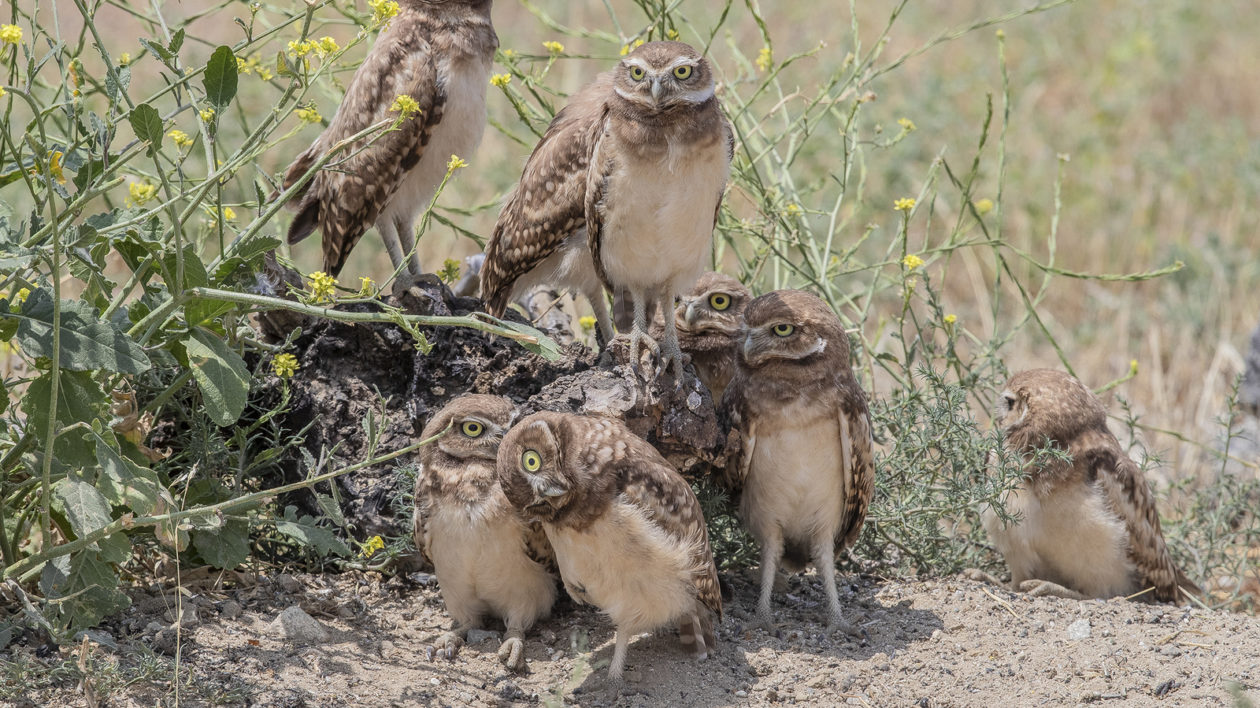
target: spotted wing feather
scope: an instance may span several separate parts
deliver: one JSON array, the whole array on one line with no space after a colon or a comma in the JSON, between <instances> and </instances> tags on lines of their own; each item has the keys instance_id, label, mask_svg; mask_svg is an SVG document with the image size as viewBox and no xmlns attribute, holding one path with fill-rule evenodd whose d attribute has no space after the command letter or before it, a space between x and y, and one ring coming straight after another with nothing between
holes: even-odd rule
<instances>
[{"instance_id":1,"label":"spotted wing feather","mask_svg":"<svg viewBox=\"0 0 1260 708\"><path fill-rule=\"evenodd\" d=\"M842 520L836 535L835 548L840 552L853 546L861 531L874 490L874 446L868 408L863 394L854 381L843 387L844 395L837 401L835 413L840 421L841 449L848 451L848 464L845 470L845 496Z\"/></svg>"}]
</instances>

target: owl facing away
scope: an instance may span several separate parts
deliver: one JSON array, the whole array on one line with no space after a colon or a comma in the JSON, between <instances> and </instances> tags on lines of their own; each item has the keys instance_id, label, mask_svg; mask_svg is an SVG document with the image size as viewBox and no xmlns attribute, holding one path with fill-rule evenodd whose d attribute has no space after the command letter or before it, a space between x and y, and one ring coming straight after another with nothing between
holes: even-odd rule
<instances>
[{"instance_id":1,"label":"owl facing away","mask_svg":"<svg viewBox=\"0 0 1260 708\"><path fill-rule=\"evenodd\" d=\"M735 278L718 272L709 272L702 275L687 293L682 296L673 313L681 350L689 356L701 381L709 390L715 405L720 403L724 391L734 374L738 349L742 341L743 311L752 297L751 291ZM663 331L663 321L658 317L653 326L653 336Z\"/></svg>"},{"instance_id":2,"label":"owl facing away","mask_svg":"<svg viewBox=\"0 0 1260 708\"><path fill-rule=\"evenodd\" d=\"M848 338L838 318L821 298L800 290L781 290L754 298L744 310L744 334L738 353L736 373L725 392L721 409L733 428L728 444L727 481L740 493L740 515L761 548L761 584L757 613L760 626L772 630L771 595L779 563L798 570L812 561L821 576L828 601L831 626L855 635L859 630L843 620L835 577L835 556L853 545L859 535L874 488L873 440L866 397L851 369Z\"/></svg>"},{"instance_id":3,"label":"owl facing away","mask_svg":"<svg viewBox=\"0 0 1260 708\"><path fill-rule=\"evenodd\" d=\"M1097 397L1077 379L1063 372L1036 368L1013 375L1002 395L996 417L1008 450L1026 458L1050 444L1067 452L1071 460L1053 459L1027 470L1027 480L1006 495L1002 503L1007 513L1018 519L1008 524L990 507L982 515L982 525L1010 568L1012 589L1077 598L1107 598L1149 591L1149 599L1172 602L1182 600L1182 590L1199 596L1202 592L1173 563L1163 537L1153 496L1141 469L1127 455L1107 427L1105 409Z\"/></svg>"},{"instance_id":4,"label":"owl facing away","mask_svg":"<svg viewBox=\"0 0 1260 708\"><path fill-rule=\"evenodd\" d=\"M616 625L616 644L608 676L620 680L630 637L677 622L682 642L703 659L715 645L711 614L722 615L718 581L700 505L688 484L653 447L617 420L541 411L522 420L507 434L499 450L498 475L506 497L527 519L539 521L553 547L564 585L574 600L600 608Z\"/></svg>"},{"instance_id":5,"label":"owl facing away","mask_svg":"<svg viewBox=\"0 0 1260 708\"><path fill-rule=\"evenodd\" d=\"M673 297L693 284L710 255L712 236L733 153L733 132L718 103L711 66L695 49L681 42L648 42L631 52L612 70L578 92L555 118L527 162L520 183L505 204L488 246L481 291L490 314L500 315L510 300L539 284L569 287L587 296L594 309L603 343L613 335L603 290L625 290L633 299L634 323L631 334L631 360L636 362L640 341L647 337L647 303L657 301L665 312L672 308ZM673 319L666 318L661 350L666 362L681 360Z\"/></svg>"},{"instance_id":6,"label":"owl facing away","mask_svg":"<svg viewBox=\"0 0 1260 708\"><path fill-rule=\"evenodd\" d=\"M440 650L451 659L469 629L478 627L488 614L505 621L507 632L498 653L501 660L516 671L525 669L523 637L528 629L550 611L556 596L554 558L540 526L523 521L508 502L498 482L496 463L498 448L515 414L512 404L502 397L472 394L459 397L442 408L424 428L423 439L441 436L421 449L420 469L415 488L414 534L416 546L433 565L447 610L456 626L439 640Z\"/></svg>"},{"instance_id":7,"label":"owl facing away","mask_svg":"<svg viewBox=\"0 0 1260 708\"><path fill-rule=\"evenodd\" d=\"M282 188L292 188L331 148L382 121L392 121L399 116L394 99L408 95L419 108L396 129L360 139L332 159L291 197L297 214L288 231L288 244L296 244L318 229L322 232L323 270L336 277L365 231L374 224L381 235L395 271L406 263L407 275L418 276L422 271L414 240L414 220L429 204L445 175L451 155L469 158L480 143L486 122L485 97L491 65L498 41L491 22L491 0L399 0L400 12L390 21L351 80L341 105L325 130L286 170Z\"/></svg>"}]
</instances>

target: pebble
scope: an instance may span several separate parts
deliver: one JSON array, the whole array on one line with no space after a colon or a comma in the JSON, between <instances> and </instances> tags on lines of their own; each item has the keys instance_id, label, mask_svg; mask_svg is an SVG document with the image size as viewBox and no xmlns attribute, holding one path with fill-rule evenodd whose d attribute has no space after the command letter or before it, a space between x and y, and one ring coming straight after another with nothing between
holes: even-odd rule
<instances>
[{"instance_id":1,"label":"pebble","mask_svg":"<svg viewBox=\"0 0 1260 708\"><path fill-rule=\"evenodd\" d=\"M228 619L236 619L242 614L243 610L242 606L234 600L225 600L220 607L220 612L222 616Z\"/></svg>"},{"instance_id":2,"label":"pebble","mask_svg":"<svg viewBox=\"0 0 1260 708\"><path fill-rule=\"evenodd\" d=\"M469 645L474 645L479 644L490 639L499 639L500 633L496 631L491 631L479 629L470 629L467 634L466 640Z\"/></svg>"},{"instance_id":3,"label":"pebble","mask_svg":"<svg viewBox=\"0 0 1260 708\"><path fill-rule=\"evenodd\" d=\"M283 573L276 577L276 582L283 591L290 593L298 593L302 588L302 584L296 577L288 573Z\"/></svg>"},{"instance_id":4,"label":"pebble","mask_svg":"<svg viewBox=\"0 0 1260 708\"><path fill-rule=\"evenodd\" d=\"M740 698L744 698L748 696L748 691L741 689L734 692L734 696Z\"/></svg>"},{"instance_id":5,"label":"pebble","mask_svg":"<svg viewBox=\"0 0 1260 708\"><path fill-rule=\"evenodd\" d=\"M321 643L329 640L330 635L324 626L296 605L292 605L281 612L273 622L268 625L267 630L270 635L282 637L294 643Z\"/></svg>"},{"instance_id":6,"label":"pebble","mask_svg":"<svg viewBox=\"0 0 1260 708\"><path fill-rule=\"evenodd\" d=\"M1066 629L1068 640L1082 640L1091 637L1091 626L1089 620L1085 618L1081 618L1071 623Z\"/></svg>"}]
</instances>

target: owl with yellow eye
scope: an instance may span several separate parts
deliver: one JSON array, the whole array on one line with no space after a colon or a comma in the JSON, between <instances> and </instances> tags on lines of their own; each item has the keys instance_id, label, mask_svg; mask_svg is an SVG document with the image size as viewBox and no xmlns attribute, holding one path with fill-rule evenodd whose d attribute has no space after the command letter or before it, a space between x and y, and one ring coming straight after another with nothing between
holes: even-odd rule
<instances>
[{"instance_id":1,"label":"owl with yellow eye","mask_svg":"<svg viewBox=\"0 0 1260 708\"><path fill-rule=\"evenodd\" d=\"M487 616L502 618L507 630L497 655L510 669L525 670L524 633L550 610L556 597L554 554L539 524L526 523L509 504L497 480L496 461L499 446L516 413L514 407L506 398L476 394L459 397L440 410L424 428L423 439L436 438L420 450L420 469L415 486L414 535L416 547L432 563L446 608L454 621L454 628L437 639L437 653L451 660L470 629L479 627Z\"/></svg>"},{"instance_id":2,"label":"owl with yellow eye","mask_svg":"<svg viewBox=\"0 0 1260 708\"><path fill-rule=\"evenodd\" d=\"M674 319L681 351L689 356L699 378L710 392L715 405L721 401L723 393L734 373L745 307L752 298L751 291L735 278L718 272L709 272L702 275L687 293L682 295L674 311ZM652 330L653 338L663 331L663 322L658 318Z\"/></svg>"}]
</instances>

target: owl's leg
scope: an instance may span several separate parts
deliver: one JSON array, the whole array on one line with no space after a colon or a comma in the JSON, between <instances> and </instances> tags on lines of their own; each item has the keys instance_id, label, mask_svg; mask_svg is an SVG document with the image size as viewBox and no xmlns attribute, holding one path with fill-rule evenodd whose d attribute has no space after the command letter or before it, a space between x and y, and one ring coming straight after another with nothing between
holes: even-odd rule
<instances>
[{"instance_id":1,"label":"owl's leg","mask_svg":"<svg viewBox=\"0 0 1260 708\"><path fill-rule=\"evenodd\" d=\"M760 593L757 611L757 621L754 626L764 629L768 633L774 633L775 627L771 611L771 597L775 582L776 573L783 551L783 540L781 530L775 528L767 538L762 539L761 556L761 574Z\"/></svg>"},{"instance_id":2,"label":"owl's leg","mask_svg":"<svg viewBox=\"0 0 1260 708\"><path fill-rule=\"evenodd\" d=\"M422 274L422 268L417 249L414 227L414 217L410 215L397 221L397 230L402 258L407 260L407 269L412 276L418 276ZM393 267L397 268L399 263L395 262Z\"/></svg>"},{"instance_id":3,"label":"owl's leg","mask_svg":"<svg viewBox=\"0 0 1260 708\"><path fill-rule=\"evenodd\" d=\"M647 296L639 293L633 293L634 321L630 336L630 363L636 372L640 368L640 347L642 342L646 341L650 349L655 352L659 350L659 346L654 339L647 334L647 321L646 312Z\"/></svg>"},{"instance_id":4,"label":"owl's leg","mask_svg":"<svg viewBox=\"0 0 1260 708\"><path fill-rule=\"evenodd\" d=\"M669 316L663 317L664 325L664 337L661 346L662 355L660 363L660 372L665 372L672 363L675 373L681 372L684 360L680 347L674 318L671 313L673 312L673 293L667 288L662 290L658 296L658 301L662 312Z\"/></svg>"},{"instance_id":5,"label":"owl's leg","mask_svg":"<svg viewBox=\"0 0 1260 708\"><path fill-rule=\"evenodd\" d=\"M590 303L597 323L596 338L601 354L607 350L607 346L615 335L613 324L608 309L605 295L602 287L585 295Z\"/></svg>"},{"instance_id":6,"label":"owl's leg","mask_svg":"<svg viewBox=\"0 0 1260 708\"><path fill-rule=\"evenodd\" d=\"M397 223L392 219L386 217L378 220L375 225L381 236L393 267L396 271L404 260L406 253L402 247Z\"/></svg>"},{"instance_id":7,"label":"owl's leg","mask_svg":"<svg viewBox=\"0 0 1260 708\"><path fill-rule=\"evenodd\" d=\"M509 623L505 637L497 652L498 658L509 668L518 672L524 672L528 668L524 654L524 640L525 632L524 628Z\"/></svg>"},{"instance_id":8,"label":"owl's leg","mask_svg":"<svg viewBox=\"0 0 1260 708\"><path fill-rule=\"evenodd\" d=\"M1008 585L991 574L976 568L969 568L962 571L962 576L973 581L982 583L995 585L1001 587L1008 587Z\"/></svg>"},{"instance_id":9,"label":"owl's leg","mask_svg":"<svg viewBox=\"0 0 1260 708\"><path fill-rule=\"evenodd\" d=\"M444 633L435 640L434 644L426 649L427 658L431 661L438 656L453 661L459 649L464 643L469 630L481 626L479 621L464 623L456 621L452 630Z\"/></svg>"},{"instance_id":10,"label":"owl's leg","mask_svg":"<svg viewBox=\"0 0 1260 708\"><path fill-rule=\"evenodd\" d=\"M622 678L626 656L628 648L629 632L619 628L616 631L614 652L608 671L608 675L611 680L616 682L620 682Z\"/></svg>"},{"instance_id":11,"label":"owl's leg","mask_svg":"<svg viewBox=\"0 0 1260 708\"><path fill-rule=\"evenodd\" d=\"M836 582L836 573L834 553L834 542L830 534L818 544L815 553L815 563L821 576L829 607L829 629L833 631L838 630L855 637L862 637L863 633L859 628L843 619Z\"/></svg>"},{"instance_id":12,"label":"owl's leg","mask_svg":"<svg viewBox=\"0 0 1260 708\"><path fill-rule=\"evenodd\" d=\"M1087 600L1089 597L1052 581L1032 579L1023 581L1013 588L1025 593L1033 597L1044 597L1049 596L1077 600Z\"/></svg>"},{"instance_id":13,"label":"owl's leg","mask_svg":"<svg viewBox=\"0 0 1260 708\"><path fill-rule=\"evenodd\" d=\"M691 653L701 660L708 659L708 637L712 637L712 631L711 626L707 634L698 614L683 616L679 623L679 631L680 643Z\"/></svg>"}]
</instances>

